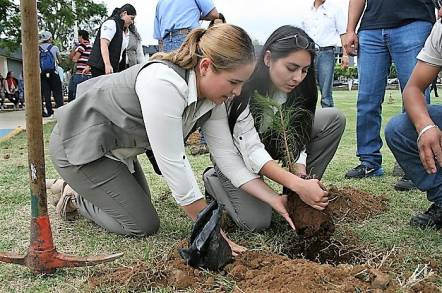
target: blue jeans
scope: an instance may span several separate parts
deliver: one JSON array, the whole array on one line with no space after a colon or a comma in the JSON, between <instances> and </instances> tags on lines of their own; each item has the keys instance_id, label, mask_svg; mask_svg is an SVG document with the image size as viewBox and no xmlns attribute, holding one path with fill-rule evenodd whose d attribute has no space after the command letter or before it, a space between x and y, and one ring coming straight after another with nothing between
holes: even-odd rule
<instances>
[{"instance_id":1,"label":"blue jeans","mask_svg":"<svg viewBox=\"0 0 442 293\"><path fill-rule=\"evenodd\" d=\"M74 100L76 97L76 93L77 85L93 77L90 75L75 73L72 77L70 82L69 85L69 91L68 100L69 102Z\"/></svg>"},{"instance_id":2,"label":"blue jeans","mask_svg":"<svg viewBox=\"0 0 442 293\"><path fill-rule=\"evenodd\" d=\"M171 36L167 36L163 38L163 51L165 52L169 52L178 49L184 41L187 35L186 34L176 33L175 33Z\"/></svg>"},{"instance_id":3,"label":"blue jeans","mask_svg":"<svg viewBox=\"0 0 442 293\"><path fill-rule=\"evenodd\" d=\"M414 21L414 22L395 28L387 29L365 30L359 32L358 79L359 77L359 87L357 105L357 155L362 163L372 168L379 168L382 163L382 156L380 151L383 144L380 136L382 103L384 99L386 85L390 67L392 62L396 65L400 86L402 91L406 84L413 70L416 63L416 57L422 48L432 28L432 23L424 21ZM429 96L427 91L427 100L429 104Z\"/></svg>"},{"instance_id":4,"label":"blue jeans","mask_svg":"<svg viewBox=\"0 0 442 293\"><path fill-rule=\"evenodd\" d=\"M335 58L334 51L333 47L322 51L318 50L315 62L316 75L321 94L321 107L334 107L334 103L332 95L332 88L334 76Z\"/></svg>"},{"instance_id":5,"label":"blue jeans","mask_svg":"<svg viewBox=\"0 0 442 293\"><path fill-rule=\"evenodd\" d=\"M385 130L385 137L388 145L398 162L406 174L421 191L426 191L428 200L435 203L439 206L442 206L442 177L441 168L437 166L437 173L429 175L424 169L420 159L416 141L417 139L417 132L406 113L402 113L392 118L388 123ZM435 124L442 128L442 106L438 105L428 106L430 116Z\"/></svg>"}]
</instances>

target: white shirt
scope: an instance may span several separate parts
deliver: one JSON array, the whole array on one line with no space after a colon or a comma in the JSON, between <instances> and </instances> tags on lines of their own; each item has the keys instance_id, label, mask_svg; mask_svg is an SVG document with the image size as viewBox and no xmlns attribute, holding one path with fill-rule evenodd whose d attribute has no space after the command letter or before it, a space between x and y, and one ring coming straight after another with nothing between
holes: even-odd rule
<instances>
[{"instance_id":1,"label":"white shirt","mask_svg":"<svg viewBox=\"0 0 442 293\"><path fill-rule=\"evenodd\" d=\"M100 30L101 34L100 38L105 39L111 42L116 32L116 24L114 20L110 19L103 23ZM127 47L129 43L129 31L125 32L123 31L122 35L123 35L122 45L120 53L120 57L119 61L121 61L123 52Z\"/></svg>"},{"instance_id":2,"label":"white shirt","mask_svg":"<svg viewBox=\"0 0 442 293\"><path fill-rule=\"evenodd\" d=\"M135 89L139 98L144 121L151 148L155 156L158 165L177 203L182 206L187 205L203 197L185 153L184 138L190 132L198 118L213 109L210 119L203 126L205 137L212 156L223 173L231 180L233 185L237 187L251 180L260 177L248 169L238 151L234 145L227 121L227 111L224 104L218 106L209 100L205 99L198 100L197 94L196 73L190 70L188 84L172 69L163 64L157 63L149 65L138 74Z\"/></svg>"},{"instance_id":3,"label":"white shirt","mask_svg":"<svg viewBox=\"0 0 442 293\"><path fill-rule=\"evenodd\" d=\"M331 1L326 1L316 9L314 6L314 1L311 1L312 3L306 13L300 24L301 28L312 38L315 43L321 47L333 46L337 45L338 37L346 32L346 27L347 15L337 7Z\"/></svg>"}]
</instances>

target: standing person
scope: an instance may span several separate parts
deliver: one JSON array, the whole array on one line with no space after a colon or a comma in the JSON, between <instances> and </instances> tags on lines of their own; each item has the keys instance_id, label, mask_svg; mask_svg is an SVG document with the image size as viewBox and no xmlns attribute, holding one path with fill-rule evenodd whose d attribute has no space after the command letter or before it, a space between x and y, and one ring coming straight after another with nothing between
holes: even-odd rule
<instances>
[{"instance_id":1,"label":"standing person","mask_svg":"<svg viewBox=\"0 0 442 293\"><path fill-rule=\"evenodd\" d=\"M0 111L4 110L4 103L5 93L4 82L4 78L2 74L0 72Z\"/></svg>"},{"instance_id":2,"label":"standing person","mask_svg":"<svg viewBox=\"0 0 442 293\"><path fill-rule=\"evenodd\" d=\"M65 106L56 114L57 122L51 136L49 149L55 168L73 191L64 192L59 202L76 206L81 214L111 232L125 235L142 236L154 234L159 229L159 218L151 200L151 195L142 169L136 155L144 153L145 149L151 149L175 200L192 220L196 220L197 214L207 206L185 153L184 140L198 125L203 125L212 119L211 112L225 109L224 102L230 97L240 94L244 81L248 80L253 70L255 58L252 41L245 31L237 26L225 24L211 28L193 30L177 52L156 54L152 63L136 65L119 73L98 77L80 84L75 101ZM237 155L220 147L220 140L232 139L228 129L227 115L224 111L224 117L218 117L221 122L213 132L216 136L207 137L213 147L210 153L219 161L221 170L240 185L255 179L257 176L249 172ZM245 249L229 241L235 254ZM49 185L64 187L58 181Z\"/></svg>"},{"instance_id":3,"label":"standing person","mask_svg":"<svg viewBox=\"0 0 442 293\"><path fill-rule=\"evenodd\" d=\"M92 46L89 40L89 33L84 30L78 30L78 39L79 45L71 52L69 56L71 60L75 63L75 73L71 77L69 83L69 102L75 99L76 95L76 91L77 85L91 78L92 76L89 67L87 63L92 50Z\"/></svg>"},{"instance_id":4,"label":"standing person","mask_svg":"<svg viewBox=\"0 0 442 293\"><path fill-rule=\"evenodd\" d=\"M19 76L18 82L19 100L22 106L22 110L23 108L25 103L24 90L24 83L23 72L21 72Z\"/></svg>"},{"instance_id":5,"label":"standing person","mask_svg":"<svg viewBox=\"0 0 442 293\"><path fill-rule=\"evenodd\" d=\"M91 52L88 60L88 64L91 68L92 77L118 72L125 69L125 58L123 54L127 47L129 42L129 26L134 23L134 20L136 16L136 9L130 4L126 4L119 8L115 8L111 15L101 26L97 35Z\"/></svg>"},{"instance_id":6,"label":"standing person","mask_svg":"<svg viewBox=\"0 0 442 293\"><path fill-rule=\"evenodd\" d=\"M159 0L156 7L156 11L154 23L154 33L153 37L158 40L159 49L160 51L169 52L180 47L187 35L192 29L200 27L200 20L206 20L210 21L219 18L218 12L211 0L182 0L178 1L174 0Z\"/></svg>"},{"instance_id":7,"label":"standing person","mask_svg":"<svg viewBox=\"0 0 442 293\"><path fill-rule=\"evenodd\" d=\"M432 80L437 77L442 67L442 24L438 21L434 26L432 31L423 48L417 57L418 61L410 78L404 90L403 96L405 112L392 118L386 126L385 135L387 143L403 170L413 181L419 189L427 192L427 198L432 204L426 212L417 214L411 218L410 224L416 227L442 229L442 133L440 129L442 125L442 105L427 105L423 93L428 87Z\"/></svg>"},{"instance_id":8,"label":"standing person","mask_svg":"<svg viewBox=\"0 0 442 293\"><path fill-rule=\"evenodd\" d=\"M301 22L301 27L314 41L318 45L315 63L315 68L321 94L321 107L334 107L334 103L332 95L332 88L333 84L336 59L335 58L335 49L337 40L340 36L343 42L343 36L346 31L346 25L345 20L342 16L342 12L333 2L324 0L311 0L311 4L304 17ZM348 65L348 56L344 50L341 66L345 69Z\"/></svg>"},{"instance_id":9,"label":"standing person","mask_svg":"<svg viewBox=\"0 0 442 293\"><path fill-rule=\"evenodd\" d=\"M438 76L436 76L432 81L430 88L430 94L432 90L433 92L434 90L434 93L435 97L439 97L438 93L437 84Z\"/></svg>"},{"instance_id":10,"label":"standing person","mask_svg":"<svg viewBox=\"0 0 442 293\"><path fill-rule=\"evenodd\" d=\"M382 103L384 98L387 79L392 61L396 65L401 91L403 90L416 63L416 56L422 48L435 20L435 7L432 0L350 0L349 7L347 30L344 43L344 47L348 54L358 55L358 72L359 84L357 104L357 124L356 128L357 144L357 155L361 163L344 174L346 178L363 178L383 175L381 147L383 143L380 136ZM407 190L413 187L412 182L407 178L403 178L397 184L408 184ZM356 27L362 15L358 33L356 35Z\"/></svg>"},{"instance_id":11,"label":"standing person","mask_svg":"<svg viewBox=\"0 0 442 293\"><path fill-rule=\"evenodd\" d=\"M6 76L4 80L5 97L9 99L8 100L14 104L14 110L16 110L18 106L20 101L19 96L18 80L17 79L12 71L9 71ZM22 105L20 102L20 107L21 109Z\"/></svg>"},{"instance_id":12,"label":"standing person","mask_svg":"<svg viewBox=\"0 0 442 293\"><path fill-rule=\"evenodd\" d=\"M233 143L226 139L220 147L230 148L232 152L239 152L250 171L261 176L265 176L297 193L305 203L320 211L328 205L328 193L321 188L320 182L316 179L303 180L307 174L320 179L336 151L345 127L345 118L341 112L335 108L325 108L316 110L317 92L314 67L315 51L314 43L303 30L292 26L282 26L273 32L264 45L253 74L239 97L235 98L228 106L230 131L233 136ZM286 199L262 182L259 188L245 184L238 188L235 180L230 179L219 166L220 162L215 159L215 167L204 173L204 180L207 192L223 205L237 225L247 230L255 231L269 228L272 215L272 208L286 218ZM272 106L265 108L259 105L257 94L268 97L272 102L281 106L285 113L291 113L287 124L291 126L287 136L294 138L291 151L296 159L295 169L296 174L292 174L279 166L274 160L283 160L285 156L281 146L284 139L271 128L280 113ZM211 132L215 129L209 123L216 123L214 118L203 128L208 137L215 134ZM209 150L213 147L208 140Z\"/></svg>"},{"instance_id":13,"label":"standing person","mask_svg":"<svg viewBox=\"0 0 442 293\"><path fill-rule=\"evenodd\" d=\"M52 106L51 95L54 96L55 103L57 108L63 106L64 102L63 100L62 83L58 74L57 67L57 63L59 62L60 54L59 48L52 44L52 34L47 31L42 31L39 39L40 43L39 47L40 55L40 67L41 71L40 75L41 87L41 93L45 103L46 113L43 111L43 117L50 117L54 112Z\"/></svg>"},{"instance_id":14,"label":"standing person","mask_svg":"<svg viewBox=\"0 0 442 293\"><path fill-rule=\"evenodd\" d=\"M143 63L145 60L143 49L141 41L141 37L137 30L135 25L133 24L129 27L130 33L129 38L129 42L126 51L126 60L127 67L129 67L134 66L134 65Z\"/></svg>"}]
</instances>

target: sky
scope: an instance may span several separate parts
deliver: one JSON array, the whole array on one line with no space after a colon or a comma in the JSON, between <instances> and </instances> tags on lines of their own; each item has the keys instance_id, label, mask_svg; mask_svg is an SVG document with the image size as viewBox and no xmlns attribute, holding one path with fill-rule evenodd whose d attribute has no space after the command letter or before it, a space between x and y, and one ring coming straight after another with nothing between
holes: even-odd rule
<instances>
[{"instance_id":1,"label":"sky","mask_svg":"<svg viewBox=\"0 0 442 293\"><path fill-rule=\"evenodd\" d=\"M242 27L248 32L252 39L258 39L260 43L264 43L268 36L277 28L282 25L289 24L296 25L296 21L305 13L307 5L313 2L313 0L265 0L261 1L257 0L212 0L217 8L218 12L222 12L228 22ZM93 1L103 3L107 6L109 14L115 7L120 7L127 3L133 4L137 11L137 16L135 20L137 28L142 38L143 45L156 44L158 42L152 38L155 9L158 0L95 0ZM347 18L348 4L348 0L326 0L335 3L342 9L342 17ZM207 26L208 22L203 22L201 26Z\"/></svg>"}]
</instances>

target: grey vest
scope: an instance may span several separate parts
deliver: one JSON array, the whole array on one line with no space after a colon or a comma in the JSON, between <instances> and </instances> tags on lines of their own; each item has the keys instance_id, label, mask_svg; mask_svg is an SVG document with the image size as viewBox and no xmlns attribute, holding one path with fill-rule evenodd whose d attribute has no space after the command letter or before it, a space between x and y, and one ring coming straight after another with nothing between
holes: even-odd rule
<instances>
[{"instance_id":1,"label":"grey vest","mask_svg":"<svg viewBox=\"0 0 442 293\"><path fill-rule=\"evenodd\" d=\"M135 83L139 72L145 67L153 63L164 63L176 71L187 83L187 71L169 62L155 60L142 64L136 65L121 72L97 77L79 84L77 90L77 98L72 102L60 108L56 113L57 124L66 156L69 162L74 165L81 165L97 160L114 149L123 148L141 148L150 149L149 141L146 132L140 104L135 89ZM183 135L186 137L210 118L210 111L197 120L190 132Z\"/></svg>"}]
</instances>

